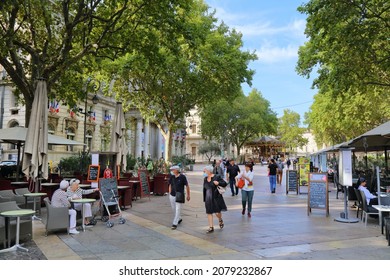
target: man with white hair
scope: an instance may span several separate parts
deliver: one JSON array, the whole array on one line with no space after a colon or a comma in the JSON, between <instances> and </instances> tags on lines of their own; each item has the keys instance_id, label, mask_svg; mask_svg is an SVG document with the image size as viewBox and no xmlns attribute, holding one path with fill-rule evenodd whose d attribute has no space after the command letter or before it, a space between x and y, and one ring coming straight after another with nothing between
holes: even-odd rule
<instances>
[{"instance_id":1,"label":"man with white hair","mask_svg":"<svg viewBox=\"0 0 390 280\"><path fill-rule=\"evenodd\" d=\"M55 191L52 197L51 201L51 205L54 207L66 207L70 208L71 206L66 191L69 186L69 182L65 180L62 180L60 184L60 188ZM79 231L76 230L76 218L77 214L76 210L72 209L69 209L70 222L69 223L69 233L72 234L79 234Z\"/></svg>"},{"instance_id":2,"label":"man with white hair","mask_svg":"<svg viewBox=\"0 0 390 280\"><path fill-rule=\"evenodd\" d=\"M173 166L170 168L171 172L171 176L169 182L169 197L171 205L174 215L174 217L171 229L175 230L182 221L181 214L181 208L185 201L185 191L184 187L186 187L187 197L187 201L190 201L190 188L187 179L185 175L180 173L180 166Z\"/></svg>"},{"instance_id":3,"label":"man with white hair","mask_svg":"<svg viewBox=\"0 0 390 280\"><path fill-rule=\"evenodd\" d=\"M69 200L81 199L83 195L86 195L100 190L97 188L92 189L84 190L79 187L80 181L81 180L75 179L71 179L70 182L69 187L67 191L67 195ZM74 203L74 209L80 211L83 209L84 213L85 220L84 223L85 226L92 226L96 224L91 222L90 223L89 218L93 216L92 215L92 211L91 209L92 205L89 203L85 203L84 206L80 203Z\"/></svg>"}]
</instances>

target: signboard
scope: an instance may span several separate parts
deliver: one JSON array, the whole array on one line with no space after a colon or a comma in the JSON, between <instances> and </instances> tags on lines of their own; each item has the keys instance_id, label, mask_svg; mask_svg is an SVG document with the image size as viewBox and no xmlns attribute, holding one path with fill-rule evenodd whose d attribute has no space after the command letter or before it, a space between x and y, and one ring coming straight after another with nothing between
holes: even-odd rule
<instances>
[{"instance_id":1,"label":"signboard","mask_svg":"<svg viewBox=\"0 0 390 280\"><path fill-rule=\"evenodd\" d=\"M328 188L327 173L309 173L308 190L308 207L307 211L308 215L310 214L312 209L321 209L326 210L326 216L329 216L329 201Z\"/></svg>"},{"instance_id":2,"label":"signboard","mask_svg":"<svg viewBox=\"0 0 390 280\"><path fill-rule=\"evenodd\" d=\"M146 169L139 169L138 171L138 175L140 183L140 187L141 197L145 196L149 196L149 200L150 198L150 186L149 182L148 173Z\"/></svg>"},{"instance_id":3,"label":"signboard","mask_svg":"<svg viewBox=\"0 0 390 280\"><path fill-rule=\"evenodd\" d=\"M350 149L342 149L341 151L340 149L339 166L339 181L342 186L352 186L352 154Z\"/></svg>"},{"instance_id":4,"label":"signboard","mask_svg":"<svg viewBox=\"0 0 390 280\"><path fill-rule=\"evenodd\" d=\"M117 182L116 178L103 178L99 180L99 182L100 190L102 194L102 198L104 199L104 203L108 206L117 204L116 196L117 197L118 197L118 193Z\"/></svg>"},{"instance_id":5,"label":"signboard","mask_svg":"<svg viewBox=\"0 0 390 280\"><path fill-rule=\"evenodd\" d=\"M287 170L286 175L286 193L287 195L289 191L296 192L297 194L299 193L298 178L298 172L295 170Z\"/></svg>"},{"instance_id":6,"label":"signboard","mask_svg":"<svg viewBox=\"0 0 390 280\"><path fill-rule=\"evenodd\" d=\"M90 182L98 182L99 180L100 169L100 165L89 165L88 170L88 175L87 180Z\"/></svg>"}]
</instances>

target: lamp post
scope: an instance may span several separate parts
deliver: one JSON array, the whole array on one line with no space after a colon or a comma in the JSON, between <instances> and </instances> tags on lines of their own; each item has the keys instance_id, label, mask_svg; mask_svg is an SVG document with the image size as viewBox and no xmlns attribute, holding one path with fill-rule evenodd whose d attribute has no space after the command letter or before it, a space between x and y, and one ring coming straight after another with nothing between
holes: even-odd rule
<instances>
[{"instance_id":1,"label":"lamp post","mask_svg":"<svg viewBox=\"0 0 390 280\"><path fill-rule=\"evenodd\" d=\"M87 140L86 142L87 119L87 115L91 114L91 112L89 111L87 111L88 101L88 86L92 81L96 81L90 78L88 78L84 86L85 100L84 112L80 112L83 114L84 114L84 139L83 144L84 142L83 151L83 155L85 155L86 149ZM93 88L96 93L97 91L100 90L101 84L98 80L97 82L96 80L97 85L95 84ZM94 98L93 96L92 101L94 105L98 104L99 100L99 99L97 95L95 92Z\"/></svg>"}]
</instances>

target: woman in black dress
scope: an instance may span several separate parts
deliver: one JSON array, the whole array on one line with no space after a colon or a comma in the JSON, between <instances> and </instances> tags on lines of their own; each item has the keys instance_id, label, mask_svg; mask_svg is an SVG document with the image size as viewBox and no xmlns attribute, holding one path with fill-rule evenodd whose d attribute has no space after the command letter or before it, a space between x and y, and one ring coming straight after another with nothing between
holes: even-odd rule
<instances>
[{"instance_id":1,"label":"woman in black dress","mask_svg":"<svg viewBox=\"0 0 390 280\"><path fill-rule=\"evenodd\" d=\"M210 233L214 232L213 217L214 212L219 220L219 225L221 229L225 226L222 217L222 211L228 211L222 195L218 192L217 186L226 187L227 183L219 175L213 174L213 166L207 166L204 170L204 180L203 197L205 204L206 212L208 216L208 220L209 228L206 233Z\"/></svg>"}]
</instances>

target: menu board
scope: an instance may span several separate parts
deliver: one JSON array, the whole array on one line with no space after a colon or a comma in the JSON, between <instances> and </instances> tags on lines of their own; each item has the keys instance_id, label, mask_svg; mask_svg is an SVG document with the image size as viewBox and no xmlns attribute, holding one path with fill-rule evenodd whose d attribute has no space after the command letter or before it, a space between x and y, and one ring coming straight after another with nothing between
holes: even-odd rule
<instances>
[{"instance_id":1,"label":"menu board","mask_svg":"<svg viewBox=\"0 0 390 280\"><path fill-rule=\"evenodd\" d=\"M100 165L89 165L88 170L88 175L87 180L90 182L98 182L99 180L100 169Z\"/></svg>"},{"instance_id":2,"label":"menu board","mask_svg":"<svg viewBox=\"0 0 390 280\"><path fill-rule=\"evenodd\" d=\"M141 197L146 195L147 197L148 195L150 199L150 187L149 183L148 174L146 169L139 169L138 171L138 175L140 183L140 185Z\"/></svg>"},{"instance_id":3,"label":"menu board","mask_svg":"<svg viewBox=\"0 0 390 280\"><path fill-rule=\"evenodd\" d=\"M308 194L308 216L311 212L311 209L321 209L326 210L326 216L330 215L329 214L329 201L328 188L327 173L309 173L309 180L308 185L309 183Z\"/></svg>"},{"instance_id":4,"label":"menu board","mask_svg":"<svg viewBox=\"0 0 390 280\"><path fill-rule=\"evenodd\" d=\"M287 170L286 175L286 193L287 195L289 191L296 192L297 194L299 193L298 178L298 172L295 170Z\"/></svg>"}]
</instances>

